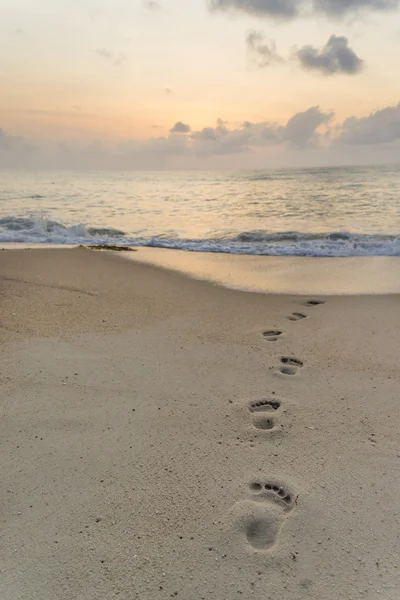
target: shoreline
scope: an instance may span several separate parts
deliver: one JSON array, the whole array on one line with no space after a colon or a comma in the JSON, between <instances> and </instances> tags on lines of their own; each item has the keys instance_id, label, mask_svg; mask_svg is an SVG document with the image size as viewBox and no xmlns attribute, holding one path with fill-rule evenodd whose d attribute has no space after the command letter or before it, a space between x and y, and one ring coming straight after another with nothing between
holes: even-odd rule
<instances>
[{"instance_id":1,"label":"shoreline","mask_svg":"<svg viewBox=\"0 0 400 600\"><path fill-rule=\"evenodd\" d=\"M179 250L142 247L135 247L136 252L120 253L121 258L130 260L136 263L151 265L196 279L210 282L227 288L251 292L306 296L311 295L377 295L400 294L400 257L322 257L264 256L190 252ZM42 244L0 244L0 250L66 250L79 248L77 246Z\"/></svg>"},{"instance_id":2,"label":"shoreline","mask_svg":"<svg viewBox=\"0 0 400 600\"><path fill-rule=\"evenodd\" d=\"M0 595L3 600L60 600L83 599L155 600L159 598L234 600L238 598L301 600L397 600L399 587L398 560L400 545L397 533L400 516L398 463L400 454L399 419L400 380L397 361L400 339L397 295L304 296L242 292L188 277L176 271L121 259L120 254L65 248L0 252L1 411L0 433L4 483L1 498L3 536L0 551Z\"/></svg>"}]
</instances>

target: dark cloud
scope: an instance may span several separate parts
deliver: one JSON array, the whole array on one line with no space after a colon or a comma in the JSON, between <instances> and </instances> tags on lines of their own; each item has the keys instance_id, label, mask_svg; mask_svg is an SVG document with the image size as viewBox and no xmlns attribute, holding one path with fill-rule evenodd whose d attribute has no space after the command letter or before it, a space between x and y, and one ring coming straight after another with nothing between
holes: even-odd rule
<instances>
[{"instance_id":1,"label":"dark cloud","mask_svg":"<svg viewBox=\"0 0 400 600\"><path fill-rule=\"evenodd\" d=\"M305 146L312 142L315 142L317 138L316 131L321 125L327 125L333 116L333 113L323 113L318 106L310 108L306 111L298 113L291 118L283 130L283 139L288 142L296 146L301 147Z\"/></svg>"},{"instance_id":2,"label":"dark cloud","mask_svg":"<svg viewBox=\"0 0 400 600\"><path fill-rule=\"evenodd\" d=\"M224 136L226 136L229 132L226 126L226 122L221 119L217 119L217 125L215 128L211 127L206 127L199 131L192 133L191 138L197 140L210 141L214 141L219 139Z\"/></svg>"},{"instance_id":3,"label":"dark cloud","mask_svg":"<svg viewBox=\"0 0 400 600\"><path fill-rule=\"evenodd\" d=\"M170 133L188 133L192 130L191 129L190 125L184 123L179 121L180 122L175 123L175 125L170 129Z\"/></svg>"},{"instance_id":4,"label":"dark cloud","mask_svg":"<svg viewBox=\"0 0 400 600\"><path fill-rule=\"evenodd\" d=\"M346 120L342 125L341 132L337 140L340 143L356 145L366 145L389 144L400 140L400 103L397 106L384 108L373 113L367 117L360 118L352 117Z\"/></svg>"},{"instance_id":5,"label":"dark cloud","mask_svg":"<svg viewBox=\"0 0 400 600\"><path fill-rule=\"evenodd\" d=\"M399 0L209 0L210 10L219 11L235 10L262 17L280 19L293 19L300 16L304 16L316 13L322 13L329 17L341 17L367 10L382 11L386 11L395 10L399 5Z\"/></svg>"},{"instance_id":6,"label":"dark cloud","mask_svg":"<svg viewBox=\"0 0 400 600\"><path fill-rule=\"evenodd\" d=\"M366 10L383 11L387 11L396 10L399 5L399 0L314 0L314 4L315 10L332 16L339 17L344 15Z\"/></svg>"},{"instance_id":7,"label":"dark cloud","mask_svg":"<svg viewBox=\"0 0 400 600\"><path fill-rule=\"evenodd\" d=\"M210 6L212 10L227 10L232 9L249 13L256 16L291 19L297 16L301 2L298 0L210 0Z\"/></svg>"},{"instance_id":8,"label":"dark cloud","mask_svg":"<svg viewBox=\"0 0 400 600\"><path fill-rule=\"evenodd\" d=\"M200 131L192 133L191 138L194 142L193 149L197 156L208 156L220 154L233 154L247 152L254 147L258 147L287 144L294 147L304 147L317 144L319 137L317 131L321 125L327 125L332 118L333 113L324 113L317 107L313 107L306 111L298 113L291 118L285 126L267 122L253 123L246 121L239 127L235 129L228 129L225 122L219 120L215 128L207 127Z\"/></svg>"},{"instance_id":9,"label":"dark cloud","mask_svg":"<svg viewBox=\"0 0 400 600\"><path fill-rule=\"evenodd\" d=\"M263 34L254 30L252 30L247 33L246 40L246 44L250 60L259 67L262 68L278 63L283 62L283 59L277 54L275 41L267 40Z\"/></svg>"},{"instance_id":10,"label":"dark cloud","mask_svg":"<svg viewBox=\"0 0 400 600\"><path fill-rule=\"evenodd\" d=\"M253 134L251 130L244 128L226 131L217 126L216 128L208 127L192 135L192 151L194 155L202 158L219 155L226 155L239 154L249 151Z\"/></svg>"},{"instance_id":11,"label":"dark cloud","mask_svg":"<svg viewBox=\"0 0 400 600\"><path fill-rule=\"evenodd\" d=\"M127 57L122 53L115 53L109 50L104 48L96 49L96 53L101 57L111 62L114 66L118 66L120 65L127 60Z\"/></svg>"},{"instance_id":12,"label":"dark cloud","mask_svg":"<svg viewBox=\"0 0 400 600\"><path fill-rule=\"evenodd\" d=\"M347 37L332 35L325 46L319 49L313 47L309 45L303 47L296 51L295 55L304 69L317 71L325 75L332 75L340 73L351 74L358 74L363 68L363 62L349 46Z\"/></svg>"}]
</instances>

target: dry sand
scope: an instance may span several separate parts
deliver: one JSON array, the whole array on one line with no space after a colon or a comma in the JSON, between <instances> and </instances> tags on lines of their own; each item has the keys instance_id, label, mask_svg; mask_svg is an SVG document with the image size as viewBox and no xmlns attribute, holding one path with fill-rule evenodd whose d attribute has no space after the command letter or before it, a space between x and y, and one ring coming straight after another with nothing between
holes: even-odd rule
<instances>
[{"instance_id":1,"label":"dry sand","mask_svg":"<svg viewBox=\"0 0 400 600\"><path fill-rule=\"evenodd\" d=\"M1 509L0 600L154 600L159 599L350 600L358 598L392 600L400 599L399 480L400 451L399 296L323 297L319 306L304 306L311 297L267 295L230 290L147 265L132 263L112 254L75 250L17 250L0 252L1 420ZM289 319L296 312L308 318Z\"/></svg>"}]
</instances>

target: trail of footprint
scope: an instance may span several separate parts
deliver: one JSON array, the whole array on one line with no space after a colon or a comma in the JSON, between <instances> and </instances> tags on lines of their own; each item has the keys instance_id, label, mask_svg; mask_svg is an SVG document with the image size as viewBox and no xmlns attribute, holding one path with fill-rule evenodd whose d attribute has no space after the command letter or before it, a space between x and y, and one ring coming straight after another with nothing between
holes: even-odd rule
<instances>
[{"instance_id":1,"label":"trail of footprint","mask_svg":"<svg viewBox=\"0 0 400 600\"><path fill-rule=\"evenodd\" d=\"M276 342L281 335L282 337L283 332L278 330L270 330L263 332L263 334L264 338L271 342Z\"/></svg>"},{"instance_id":2,"label":"trail of footprint","mask_svg":"<svg viewBox=\"0 0 400 600\"><path fill-rule=\"evenodd\" d=\"M307 315L306 315L302 313L294 312L292 315L285 317L289 320L294 321L299 321L307 318Z\"/></svg>"},{"instance_id":3,"label":"trail of footprint","mask_svg":"<svg viewBox=\"0 0 400 600\"><path fill-rule=\"evenodd\" d=\"M244 503L243 508L248 510L248 514L242 518L247 541L255 551L267 551L272 549L275 545L282 527L288 515L292 511L294 504L294 494L277 482L254 480L250 485L251 502Z\"/></svg>"},{"instance_id":4,"label":"trail of footprint","mask_svg":"<svg viewBox=\"0 0 400 600\"><path fill-rule=\"evenodd\" d=\"M299 359L292 357L283 356L280 360L281 364L279 370L282 374L291 376L295 375L298 371L298 369L302 367L304 363Z\"/></svg>"}]
</instances>

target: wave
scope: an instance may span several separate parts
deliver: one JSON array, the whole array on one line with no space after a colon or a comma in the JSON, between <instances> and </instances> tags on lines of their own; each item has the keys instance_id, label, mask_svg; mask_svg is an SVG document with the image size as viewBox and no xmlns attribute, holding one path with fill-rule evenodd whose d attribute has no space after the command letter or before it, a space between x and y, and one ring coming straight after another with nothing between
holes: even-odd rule
<instances>
[{"instance_id":1,"label":"wave","mask_svg":"<svg viewBox=\"0 0 400 600\"><path fill-rule=\"evenodd\" d=\"M293 179L293 175L285 173L269 174L264 174L253 174L245 176L245 179L248 181L258 182L267 181L285 181Z\"/></svg>"},{"instance_id":2,"label":"wave","mask_svg":"<svg viewBox=\"0 0 400 600\"><path fill-rule=\"evenodd\" d=\"M296 235L283 233L268 234L265 239L243 241L243 233L231 239L219 240L214 239L202 240L184 240L157 238L145 240L137 240L136 245L164 248L179 249L189 251L270 256L328 257L373 256L400 256L400 236L381 236L377 235L354 236L350 234L338 233L315 235L297 233Z\"/></svg>"},{"instance_id":3,"label":"wave","mask_svg":"<svg viewBox=\"0 0 400 600\"><path fill-rule=\"evenodd\" d=\"M0 218L0 242L29 243L70 244L81 243L98 238L99 243L114 238L120 238L124 236L124 232L113 228L104 228L88 227L82 224L66 226L56 221L42 218L27 218L11 216Z\"/></svg>"},{"instance_id":4,"label":"wave","mask_svg":"<svg viewBox=\"0 0 400 600\"><path fill-rule=\"evenodd\" d=\"M148 236L136 236L115 228L89 226L85 224L65 225L53 220L41 218L10 217L0 218L0 243L36 243L59 244L112 244L132 246L143 246L183 250L187 251L277 256L343 257L348 256L400 256L400 235L362 234L346 232L309 233L292 231L280 232L270 232L262 230L240 232L203 239L192 239L173 237L163 234Z\"/></svg>"}]
</instances>

